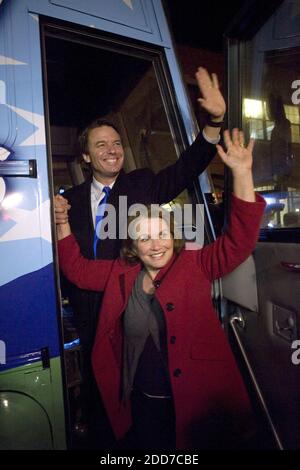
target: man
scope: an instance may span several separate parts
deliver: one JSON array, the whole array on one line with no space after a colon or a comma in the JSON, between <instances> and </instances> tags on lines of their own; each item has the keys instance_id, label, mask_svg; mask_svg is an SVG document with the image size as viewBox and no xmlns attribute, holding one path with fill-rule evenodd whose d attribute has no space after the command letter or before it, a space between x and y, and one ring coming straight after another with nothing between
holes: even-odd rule
<instances>
[{"instance_id":1,"label":"man","mask_svg":"<svg viewBox=\"0 0 300 470\"><path fill-rule=\"evenodd\" d=\"M97 209L102 199L116 208L116 219L119 220L119 196L127 196L127 208L136 203L147 204L151 203L162 204L170 201L191 184L192 180L205 170L216 152L214 144L218 143L220 130L226 109L225 102L220 92L217 78L214 73L211 78L205 68L199 68L196 74L197 81L202 97L198 100L210 117L202 133L198 135L195 141L180 157L175 163L155 175L150 169L139 169L126 174L123 169L124 157L124 152L120 136L117 129L110 123L106 121L96 120L84 130L80 137L80 143L84 160L91 165L92 177L84 183L65 192L64 196L71 207L69 213L69 220L72 231L76 237L83 255L90 259L113 259L119 256L121 240L107 238L103 240L95 240L95 225ZM101 298L101 294L82 290L70 285L68 293L74 314L83 352L83 371L88 385L92 377L90 359L96 328ZM65 216L65 211L56 207L56 223L63 223ZM85 400L91 404L90 393L87 391ZM96 416L93 407L88 415ZM108 186L110 188L109 195L103 192Z\"/></svg>"}]
</instances>

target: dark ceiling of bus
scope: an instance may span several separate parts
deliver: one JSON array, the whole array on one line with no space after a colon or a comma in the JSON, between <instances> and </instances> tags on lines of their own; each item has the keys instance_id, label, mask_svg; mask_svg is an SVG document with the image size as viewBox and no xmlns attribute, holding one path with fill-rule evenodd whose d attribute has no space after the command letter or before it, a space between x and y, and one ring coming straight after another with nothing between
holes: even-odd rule
<instances>
[{"instance_id":1,"label":"dark ceiling of bus","mask_svg":"<svg viewBox=\"0 0 300 470\"><path fill-rule=\"evenodd\" d=\"M47 36L46 41L47 84L49 100L49 107L50 121L51 125L82 127L92 119L106 114L110 111L114 111L150 66L151 62L138 58L123 55L65 40ZM226 26L241 4L241 0L231 0L226 5L226 11L220 14L220 6L216 7L216 0L204 3L197 0L173 1L165 0L165 7L174 38L177 43L221 51L222 47L222 34ZM209 31L204 27L209 24Z\"/></svg>"},{"instance_id":2,"label":"dark ceiling of bus","mask_svg":"<svg viewBox=\"0 0 300 470\"><path fill-rule=\"evenodd\" d=\"M47 84L49 104L50 125L67 126L81 128L94 118L103 116L116 110L121 102L134 87L151 65L151 61L146 60L102 49L51 37L46 37L46 52Z\"/></svg>"}]
</instances>

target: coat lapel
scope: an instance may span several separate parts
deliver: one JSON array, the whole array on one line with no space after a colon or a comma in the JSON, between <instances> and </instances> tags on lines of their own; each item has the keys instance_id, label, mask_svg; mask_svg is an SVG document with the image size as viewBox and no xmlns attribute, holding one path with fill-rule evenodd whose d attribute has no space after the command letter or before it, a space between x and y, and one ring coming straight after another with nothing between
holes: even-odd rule
<instances>
[{"instance_id":1,"label":"coat lapel","mask_svg":"<svg viewBox=\"0 0 300 470\"><path fill-rule=\"evenodd\" d=\"M125 265L127 269L124 270L119 276L119 282L120 290L122 298L122 304L121 313L120 311L121 315L126 308L126 307L134 285L134 283L142 267L140 263L133 266L127 266Z\"/></svg>"}]
</instances>

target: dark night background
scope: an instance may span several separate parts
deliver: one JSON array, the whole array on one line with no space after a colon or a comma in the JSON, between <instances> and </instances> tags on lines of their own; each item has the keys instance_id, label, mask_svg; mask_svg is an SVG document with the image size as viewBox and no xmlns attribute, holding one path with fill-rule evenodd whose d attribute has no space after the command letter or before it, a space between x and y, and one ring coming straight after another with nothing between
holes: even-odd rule
<instances>
[{"instance_id":1,"label":"dark night background","mask_svg":"<svg viewBox=\"0 0 300 470\"><path fill-rule=\"evenodd\" d=\"M208 0L204 1L198 0L162 0L169 22L173 35L174 41L178 44L209 50L215 52L222 52L224 43L223 35L230 25L231 27L231 36L240 37L242 33L244 37L252 37L260 27L282 2L282 0L222 0Z\"/></svg>"},{"instance_id":2,"label":"dark night background","mask_svg":"<svg viewBox=\"0 0 300 470\"><path fill-rule=\"evenodd\" d=\"M205 1L197 0L164 0L164 5L175 42L179 44L202 48L217 52L221 52L223 47L223 34L230 23L246 2L242 0L227 0L223 1L217 0L209 0Z\"/></svg>"}]
</instances>

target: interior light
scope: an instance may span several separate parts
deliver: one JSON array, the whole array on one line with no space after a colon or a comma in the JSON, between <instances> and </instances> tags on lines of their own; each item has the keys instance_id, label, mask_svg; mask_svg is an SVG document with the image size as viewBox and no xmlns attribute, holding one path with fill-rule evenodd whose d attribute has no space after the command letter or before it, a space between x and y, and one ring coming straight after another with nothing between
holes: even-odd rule
<instances>
[{"instance_id":1,"label":"interior light","mask_svg":"<svg viewBox=\"0 0 300 470\"><path fill-rule=\"evenodd\" d=\"M262 119L263 117L263 108L262 101L260 100L248 99L244 99L244 116L247 118L251 118Z\"/></svg>"},{"instance_id":2,"label":"interior light","mask_svg":"<svg viewBox=\"0 0 300 470\"><path fill-rule=\"evenodd\" d=\"M271 197L264 197L265 200L267 205L268 205L276 203L276 199Z\"/></svg>"}]
</instances>

